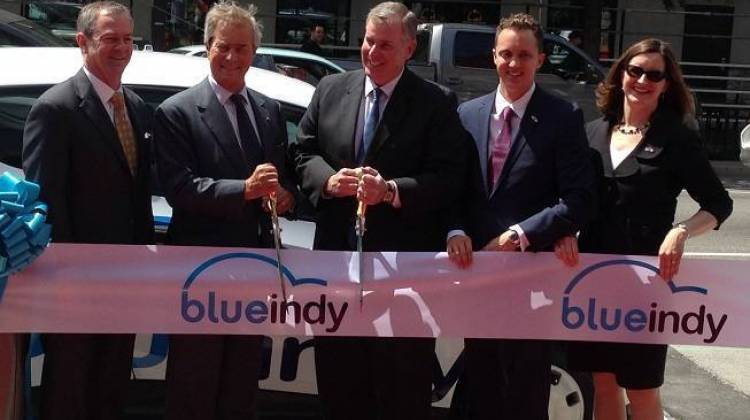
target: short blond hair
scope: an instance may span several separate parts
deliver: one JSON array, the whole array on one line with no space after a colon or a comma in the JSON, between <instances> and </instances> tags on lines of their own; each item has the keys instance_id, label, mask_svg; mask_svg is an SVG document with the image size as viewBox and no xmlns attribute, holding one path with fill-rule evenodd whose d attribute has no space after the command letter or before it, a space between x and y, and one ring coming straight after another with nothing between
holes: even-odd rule
<instances>
[{"instance_id":1,"label":"short blond hair","mask_svg":"<svg viewBox=\"0 0 750 420\"><path fill-rule=\"evenodd\" d=\"M496 29L496 41L502 31L506 29L511 29L515 31L528 30L532 31L533 34L536 39L538 46L538 51L543 52L544 35L540 24L531 15L523 13L516 13L502 19Z\"/></svg>"},{"instance_id":2,"label":"short blond hair","mask_svg":"<svg viewBox=\"0 0 750 420\"><path fill-rule=\"evenodd\" d=\"M254 35L254 45L257 49L262 39L262 24L255 19L258 10L256 6L250 3L246 8L231 0L227 1L223 0L211 7L206 16L204 31L204 44L208 49L213 40L213 36L218 26L223 23L244 24L252 28Z\"/></svg>"}]
</instances>

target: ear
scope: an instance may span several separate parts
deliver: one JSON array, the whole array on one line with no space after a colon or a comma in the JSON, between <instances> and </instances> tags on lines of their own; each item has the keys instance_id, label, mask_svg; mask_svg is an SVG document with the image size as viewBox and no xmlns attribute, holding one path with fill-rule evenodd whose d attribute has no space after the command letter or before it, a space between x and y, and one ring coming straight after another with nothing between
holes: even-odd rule
<instances>
[{"instance_id":1,"label":"ear","mask_svg":"<svg viewBox=\"0 0 750 420\"><path fill-rule=\"evenodd\" d=\"M545 61L546 57L546 56L543 52L538 54L538 60L536 68L537 70L541 68Z\"/></svg>"},{"instance_id":2,"label":"ear","mask_svg":"<svg viewBox=\"0 0 750 420\"><path fill-rule=\"evenodd\" d=\"M412 38L413 39L409 39L407 46L406 55L407 55L406 59L409 60L412 56L416 49L417 42L416 39Z\"/></svg>"},{"instance_id":3,"label":"ear","mask_svg":"<svg viewBox=\"0 0 750 420\"><path fill-rule=\"evenodd\" d=\"M83 50L85 50L87 45L88 39L84 34L83 32L78 32L75 37L78 47L82 49Z\"/></svg>"}]
</instances>

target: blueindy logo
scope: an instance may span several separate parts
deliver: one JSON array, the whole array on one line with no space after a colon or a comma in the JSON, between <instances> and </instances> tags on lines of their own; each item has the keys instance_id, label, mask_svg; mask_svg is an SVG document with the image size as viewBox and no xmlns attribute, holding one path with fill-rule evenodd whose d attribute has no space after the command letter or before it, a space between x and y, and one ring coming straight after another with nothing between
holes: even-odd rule
<instances>
[{"instance_id":1,"label":"blueindy logo","mask_svg":"<svg viewBox=\"0 0 750 420\"><path fill-rule=\"evenodd\" d=\"M286 302L275 293L266 298L252 297L243 299L242 297L220 298L215 290L209 288L198 296L189 293L191 286L200 278L202 274L217 264L231 260L239 259L269 265L276 271L277 263L275 259L257 253L244 252L221 254L206 261L195 268L184 283L181 294L181 315L184 320L191 323L203 322L233 324L240 322L246 322L250 324L285 324L291 321L296 325L303 323L324 326L326 332L335 333L340 327L348 308L348 303L335 304L329 300L326 293L321 293L317 299L304 302L290 301ZM282 265L283 278L293 287L305 285L327 286L327 281L315 278L296 278L288 268Z\"/></svg>"},{"instance_id":2,"label":"blueindy logo","mask_svg":"<svg viewBox=\"0 0 750 420\"><path fill-rule=\"evenodd\" d=\"M584 297L584 304L573 302L571 295L576 287L598 270L619 265L627 265L641 267L658 274L659 269L650 264L636 260L621 259L600 262L584 269L571 280L564 291L561 319L564 326L572 330L586 328L590 330L617 331L625 330L632 333L671 334L683 333L689 335L699 335L705 343L715 343L728 319L726 314L717 315L708 311L705 304L700 304L695 310L682 313L672 310L661 310L658 301L652 301L648 308L628 307L614 307L603 304L593 296ZM706 288L695 286L678 286L671 280L666 282L662 281L670 290L672 294L691 294L709 295Z\"/></svg>"}]
</instances>

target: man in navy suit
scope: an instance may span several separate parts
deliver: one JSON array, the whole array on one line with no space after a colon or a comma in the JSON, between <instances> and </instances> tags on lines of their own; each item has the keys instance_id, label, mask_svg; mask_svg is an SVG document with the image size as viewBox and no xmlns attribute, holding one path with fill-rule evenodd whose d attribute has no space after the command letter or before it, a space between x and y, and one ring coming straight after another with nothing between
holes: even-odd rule
<instances>
[{"instance_id":1,"label":"man in navy suit","mask_svg":"<svg viewBox=\"0 0 750 420\"><path fill-rule=\"evenodd\" d=\"M550 250L558 239L575 233L590 216L593 199L593 173L591 169L581 109L542 90L534 82L535 74L544 61L542 32L537 22L529 15L519 14L503 19L497 29L493 56L499 77L497 91L463 104L458 108L462 123L473 138L475 144L468 146L475 159L471 183L473 191L466 217L458 219L449 235L448 251L452 260L462 266L469 264L472 248L505 252ZM465 345L470 404L476 419L547 419L550 382L550 346L543 341L467 339Z\"/></svg>"},{"instance_id":2,"label":"man in navy suit","mask_svg":"<svg viewBox=\"0 0 750 420\"><path fill-rule=\"evenodd\" d=\"M106 1L88 4L78 13L76 41L83 55L83 68L72 77L46 91L31 109L25 125L23 139L23 168L28 179L40 183L40 198L49 205L48 221L52 224L53 242L129 244L153 243L153 223L150 188L150 126L152 110L132 91L122 86L121 77L132 56L133 21L129 10L120 4ZM42 339L45 351L40 412L41 419L119 419L130 376L135 335L131 334L43 334Z\"/></svg>"},{"instance_id":3,"label":"man in navy suit","mask_svg":"<svg viewBox=\"0 0 750 420\"><path fill-rule=\"evenodd\" d=\"M291 192L296 188L285 168L287 137L279 103L246 87L245 78L261 38L260 28L255 20L255 8L244 9L234 3L222 2L213 6L206 17L205 39L210 67L210 76L197 85L166 100L156 111L155 137L159 174L166 197L174 211L167 237L170 244L245 247L270 247L268 207L263 202L273 192L277 197L277 210L281 215L295 203ZM254 417L255 397L260 366L261 336L210 336L172 335L170 339L170 351L167 369L167 419L248 419Z\"/></svg>"}]
</instances>

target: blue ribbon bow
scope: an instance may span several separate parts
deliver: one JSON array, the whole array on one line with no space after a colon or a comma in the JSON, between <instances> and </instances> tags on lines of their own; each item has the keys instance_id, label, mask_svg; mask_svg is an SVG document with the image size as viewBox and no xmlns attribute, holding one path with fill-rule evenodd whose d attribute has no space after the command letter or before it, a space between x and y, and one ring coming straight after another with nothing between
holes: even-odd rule
<instances>
[{"instance_id":1,"label":"blue ribbon bow","mask_svg":"<svg viewBox=\"0 0 750 420\"><path fill-rule=\"evenodd\" d=\"M40 190L37 184L17 178L6 171L0 177L0 302L9 276L22 270L27 266L43 252L50 240L51 226L45 222L47 214L47 205L37 200Z\"/></svg>"}]
</instances>

